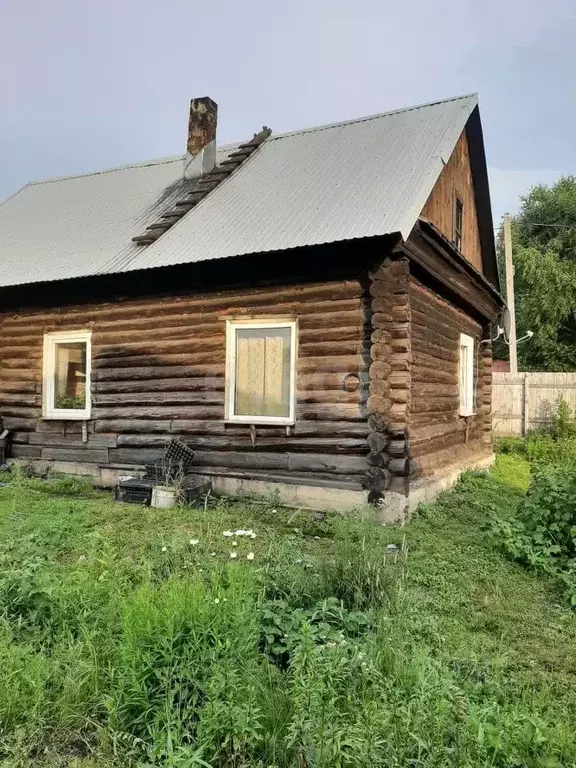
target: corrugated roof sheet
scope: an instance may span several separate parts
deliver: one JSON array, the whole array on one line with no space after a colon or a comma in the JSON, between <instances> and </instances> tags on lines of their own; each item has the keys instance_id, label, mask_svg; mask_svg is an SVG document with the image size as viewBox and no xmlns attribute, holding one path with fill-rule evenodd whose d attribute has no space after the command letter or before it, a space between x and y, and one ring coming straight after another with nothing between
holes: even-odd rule
<instances>
[{"instance_id":1,"label":"corrugated roof sheet","mask_svg":"<svg viewBox=\"0 0 576 768\"><path fill-rule=\"evenodd\" d=\"M399 232L407 238L478 100L472 95L366 118L270 137L253 156L156 242L146 248L132 244L131 238L163 212L181 189L182 158L174 158L105 172L28 185L0 207L0 285L10 285L172 265Z\"/></svg>"}]
</instances>

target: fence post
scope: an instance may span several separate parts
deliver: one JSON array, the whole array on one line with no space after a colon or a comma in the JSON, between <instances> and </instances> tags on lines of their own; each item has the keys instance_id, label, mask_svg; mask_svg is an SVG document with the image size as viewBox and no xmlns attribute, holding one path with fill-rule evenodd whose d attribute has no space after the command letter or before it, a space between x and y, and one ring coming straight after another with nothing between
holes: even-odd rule
<instances>
[{"instance_id":1,"label":"fence post","mask_svg":"<svg viewBox=\"0 0 576 768\"><path fill-rule=\"evenodd\" d=\"M522 374L524 379L523 386L523 436L525 437L529 428L529 381L528 374L529 373L525 372Z\"/></svg>"}]
</instances>

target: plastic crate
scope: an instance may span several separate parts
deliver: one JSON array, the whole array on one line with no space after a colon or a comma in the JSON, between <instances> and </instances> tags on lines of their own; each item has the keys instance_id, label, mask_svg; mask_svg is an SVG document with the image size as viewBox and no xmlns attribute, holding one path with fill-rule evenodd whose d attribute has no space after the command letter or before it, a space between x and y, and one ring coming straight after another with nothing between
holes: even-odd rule
<instances>
[{"instance_id":1,"label":"plastic crate","mask_svg":"<svg viewBox=\"0 0 576 768\"><path fill-rule=\"evenodd\" d=\"M204 501L206 495L210 493L212 489L212 481L208 478L197 475L188 475L183 480L181 488L181 500L186 504L196 504Z\"/></svg>"},{"instance_id":2,"label":"plastic crate","mask_svg":"<svg viewBox=\"0 0 576 768\"><path fill-rule=\"evenodd\" d=\"M149 480L158 485L178 484L188 475L192 472L193 466L194 452L179 440L174 439L169 444L166 449L164 457L155 461L151 464L146 465L145 479Z\"/></svg>"},{"instance_id":3,"label":"plastic crate","mask_svg":"<svg viewBox=\"0 0 576 768\"><path fill-rule=\"evenodd\" d=\"M118 502L138 504L146 506L150 506L151 502L152 490L154 483L148 480L143 480L136 478L131 478L124 480L120 480L116 487L115 497Z\"/></svg>"}]
</instances>

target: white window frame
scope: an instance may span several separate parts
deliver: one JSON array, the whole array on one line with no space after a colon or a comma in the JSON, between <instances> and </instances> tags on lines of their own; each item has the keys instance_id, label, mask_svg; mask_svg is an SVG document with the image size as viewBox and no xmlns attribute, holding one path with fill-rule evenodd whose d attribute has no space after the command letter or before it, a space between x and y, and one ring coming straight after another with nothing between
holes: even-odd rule
<instances>
[{"instance_id":1,"label":"white window frame","mask_svg":"<svg viewBox=\"0 0 576 768\"><path fill-rule=\"evenodd\" d=\"M89 420L91 416L91 331L87 330L78 331L52 332L44 335L43 363L43 420ZM63 409L54 407L55 381L56 346L63 343L86 343L86 379L85 383L86 399L86 407L82 409Z\"/></svg>"},{"instance_id":2,"label":"white window frame","mask_svg":"<svg viewBox=\"0 0 576 768\"><path fill-rule=\"evenodd\" d=\"M475 397L474 374L474 338L461 332L460 336L458 352L459 356L458 363L458 373L459 395L460 402L459 409L459 415L465 417L475 415ZM465 386L466 390L464 399L461 387L462 381L462 373L461 369L462 363L462 347L468 348L465 376Z\"/></svg>"},{"instance_id":3,"label":"white window frame","mask_svg":"<svg viewBox=\"0 0 576 768\"><path fill-rule=\"evenodd\" d=\"M295 424L296 390L297 324L295 320L268 320L260 318L253 320L227 320L226 329L226 400L225 419L229 422L249 424L291 425ZM236 374L236 331L250 329L273 329L289 328L291 332L290 379L290 392L289 415L285 417L238 415L235 412Z\"/></svg>"}]
</instances>

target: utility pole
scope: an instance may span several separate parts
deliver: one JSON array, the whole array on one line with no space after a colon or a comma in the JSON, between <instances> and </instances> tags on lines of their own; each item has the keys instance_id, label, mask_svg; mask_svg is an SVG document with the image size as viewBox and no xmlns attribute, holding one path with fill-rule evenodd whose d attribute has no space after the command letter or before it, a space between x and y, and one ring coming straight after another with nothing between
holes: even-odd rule
<instances>
[{"instance_id":1,"label":"utility pole","mask_svg":"<svg viewBox=\"0 0 576 768\"><path fill-rule=\"evenodd\" d=\"M517 341L516 328L515 305L514 282L514 270L512 252L511 220L509 214L505 214L503 218L504 242L506 274L506 297L508 309L510 314L509 349L510 372L513 374L518 374L517 353Z\"/></svg>"}]
</instances>

